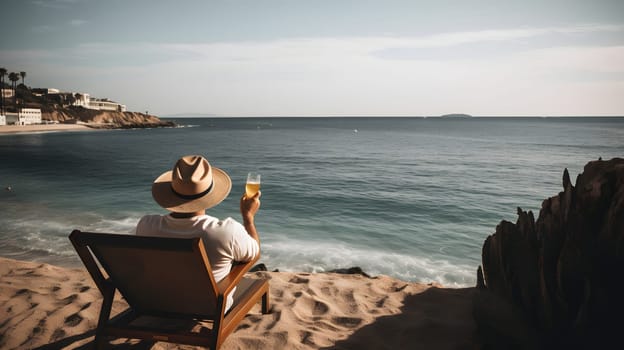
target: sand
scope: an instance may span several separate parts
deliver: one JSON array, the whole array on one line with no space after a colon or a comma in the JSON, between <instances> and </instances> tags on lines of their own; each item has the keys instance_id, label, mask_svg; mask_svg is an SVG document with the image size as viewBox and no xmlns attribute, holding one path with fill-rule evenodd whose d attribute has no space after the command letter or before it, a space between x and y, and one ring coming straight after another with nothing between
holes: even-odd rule
<instances>
[{"instance_id":1,"label":"sand","mask_svg":"<svg viewBox=\"0 0 624 350\"><path fill-rule=\"evenodd\" d=\"M87 126L78 124L37 124L35 125L0 125L0 134L23 133L47 132L60 131L76 131L95 130Z\"/></svg>"},{"instance_id":2,"label":"sand","mask_svg":"<svg viewBox=\"0 0 624 350\"><path fill-rule=\"evenodd\" d=\"M256 277L270 278L272 313L262 315L258 304L241 323L237 330L228 337L221 349L476 349L476 327L472 318L472 302L473 288L455 289L405 282L385 276L370 278L360 275L325 273L255 272ZM30 349L44 346L43 349L90 349L101 303L101 295L84 269L69 269L43 264L0 258L0 349ZM153 344L121 339L112 343L116 349L146 349ZM151 349L195 349L195 347L156 342ZM122 311L126 305L118 298L113 307L113 313Z\"/></svg>"}]
</instances>

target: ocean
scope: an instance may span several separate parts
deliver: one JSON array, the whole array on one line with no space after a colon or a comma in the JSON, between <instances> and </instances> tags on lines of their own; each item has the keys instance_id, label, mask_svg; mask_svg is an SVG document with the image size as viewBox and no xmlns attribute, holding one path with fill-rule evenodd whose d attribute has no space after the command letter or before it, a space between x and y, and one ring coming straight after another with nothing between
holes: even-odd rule
<instances>
[{"instance_id":1,"label":"ocean","mask_svg":"<svg viewBox=\"0 0 624 350\"><path fill-rule=\"evenodd\" d=\"M81 265L67 237L73 229L130 234L143 214L166 213L151 200L151 182L184 154L202 154L213 164L227 171L233 180L233 191L223 203L207 212L212 216L240 218L238 207L247 172L256 171L262 173L262 206L255 220L262 241L262 261L270 270L315 272L358 266L371 275L384 274L404 280L426 283L437 282L450 287L474 286L483 242L501 220L515 221L517 207L534 212L536 218L543 200L562 191L562 171L567 167L573 180L588 161L624 156L624 118L471 118L467 119L354 117L344 118L171 118L182 127L176 128L41 133L0 135L0 256L77 267Z\"/></svg>"}]
</instances>

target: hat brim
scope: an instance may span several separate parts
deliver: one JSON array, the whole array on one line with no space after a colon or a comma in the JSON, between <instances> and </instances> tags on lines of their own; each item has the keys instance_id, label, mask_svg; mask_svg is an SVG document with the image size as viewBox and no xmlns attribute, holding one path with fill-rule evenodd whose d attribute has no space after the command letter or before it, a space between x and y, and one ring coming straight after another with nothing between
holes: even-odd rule
<instances>
[{"instance_id":1,"label":"hat brim","mask_svg":"<svg viewBox=\"0 0 624 350\"><path fill-rule=\"evenodd\" d=\"M213 187L211 191L204 196L194 199L188 199L178 196L173 190L171 186L172 176L172 171L168 171L159 176L154 182L152 186L152 195L155 201L162 207L172 212L187 213L191 213L216 206L226 198L230 193L232 184L229 176L222 170L218 168L212 167Z\"/></svg>"}]
</instances>

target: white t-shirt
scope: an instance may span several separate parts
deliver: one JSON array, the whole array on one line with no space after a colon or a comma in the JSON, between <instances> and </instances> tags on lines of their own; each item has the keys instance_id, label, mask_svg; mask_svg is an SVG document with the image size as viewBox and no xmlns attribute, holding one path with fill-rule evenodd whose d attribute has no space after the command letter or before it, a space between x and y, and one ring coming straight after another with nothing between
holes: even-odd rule
<instances>
[{"instance_id":1,"label":"white t-shirt","mask_svg":"<svg viewBox=\"0 0 624 350\"><path fill-rule=\"evenodd\" d=\"M237 261L244 262L252 260L259 254L259 243L249 235L243 225L231 218L222 220L206 215L202 215L189 218L175 218L170 215L145 215L138 223L136 229L136 235L147 236L188 238L200 237L202 238L215 280L219 282L229 274L233 262ZM230 308L233 302L233 290L228 297L226 310Z\"/></svg>"}]
</instances>

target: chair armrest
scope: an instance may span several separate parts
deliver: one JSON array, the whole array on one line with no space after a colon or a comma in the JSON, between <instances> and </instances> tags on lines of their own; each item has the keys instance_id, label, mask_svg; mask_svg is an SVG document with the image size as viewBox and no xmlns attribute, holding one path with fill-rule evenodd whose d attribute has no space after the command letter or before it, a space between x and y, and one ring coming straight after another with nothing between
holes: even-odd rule
<instances>
[{"instance_id":1,"label":"chair armrest","mask_svg":"<svg viewBox=\"0 0 624 350\"><path fill-rule=\"evenodd\" d=\"M245 274L245 273L249 271L259 259L261 255L255 256L255 258L248 262L235 262L232 267L230 272L224 279L217 283L217 287L220 295L226 295L241 281Z\"/></svg>"}]
</instances>

